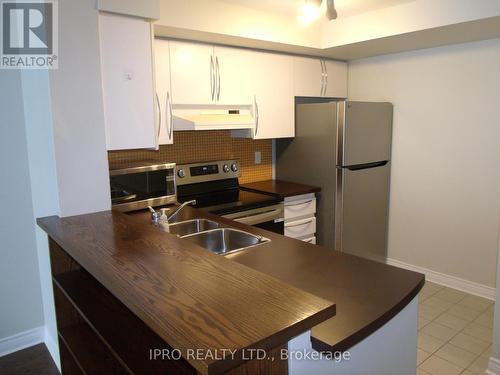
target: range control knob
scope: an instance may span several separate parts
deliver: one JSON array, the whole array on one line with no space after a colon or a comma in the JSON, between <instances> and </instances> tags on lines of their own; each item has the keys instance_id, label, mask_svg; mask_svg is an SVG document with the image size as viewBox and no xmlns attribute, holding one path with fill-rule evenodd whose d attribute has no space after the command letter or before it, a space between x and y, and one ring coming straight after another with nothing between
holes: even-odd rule
<instances>
[{"instance_id":1,"label":"range control knob","mask_svg":"<svg viewBox=\"0 0 500 375\"><path fill-rule=\"evenodd\" d=\"M224 164L223 167L223 171L226 173L228 173L230 170L229 166L226 164Z\"/></svg>"},{"instance_id":2,"label":"range control knob","mask_svg":"<svg viewBox=\"0 0 500 375\"><path fill-rule=\"evenodd\" d=\"M238 165L235 163L234 162L231 166L231 170L234 172L237 172L238 170Z\"/></svg>"},{"instance_id":3,"label":"range control knob","mask_svg":"<svg viewBox=\"0 0 500 375\"><path fill-rule=\"evenodd\" d=\"M183 169L179 169L177 173L178 177L183 178L185 177L185 171Z\"/></svg>"}]
</instances>

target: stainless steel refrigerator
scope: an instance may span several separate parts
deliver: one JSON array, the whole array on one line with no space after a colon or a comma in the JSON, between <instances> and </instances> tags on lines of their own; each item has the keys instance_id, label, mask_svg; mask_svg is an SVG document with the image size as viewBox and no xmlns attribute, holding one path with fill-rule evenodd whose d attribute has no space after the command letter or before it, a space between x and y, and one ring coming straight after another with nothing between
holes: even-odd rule
<instances>
[{"instance_id":1,"label":"stainless steel refrigerator","mask_svg":"<svg viewBox=\"0 0 500 375\"><path fill-rule=\"evenodd\" d=\"M381 103L337 101L318 103L296 103L296 135L294 139L280 140L276 141L276 178L296 182L318 186L322 189L318 199L317 214L317 242L321 245L345 252L372 258L385 258L387 246L388 206L389 201L392 124L393 106L389 103Z\"/></svg>"}]
</instances>

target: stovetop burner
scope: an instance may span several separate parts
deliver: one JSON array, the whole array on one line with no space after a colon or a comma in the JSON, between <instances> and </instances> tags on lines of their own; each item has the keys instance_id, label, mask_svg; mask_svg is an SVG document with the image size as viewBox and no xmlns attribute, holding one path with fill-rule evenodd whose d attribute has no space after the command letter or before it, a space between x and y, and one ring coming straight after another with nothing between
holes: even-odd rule
<instances>
[{"instance_id":1,"label":"stovetop burner","mask_svg":"<svg viewBox=\"0 0 500 375\"><path fill-rule=\"evenodd\" d=\"M246 191L238 188L230 190L213 192L202 194L178 197L178 201L181 203L193 199L197 201L196 207L212 213L220 215L242 211L262 207L279 203L281 199L277 197L269 195Z\"/></svg>"},{"instance_id":2,"label":"stovetop burner","mask_svg":"<svg viewBox=\"0 0 500 375\"><path fill-rule=\"evenodd\" d=\"M239 188L238 178L240 174L239 169L239 162L234 160L224 161L190 164L177 166L177 198L180 203L194 199L197 201L196 207L220 215L228 214L271 205L281 202L280 198L270 195L246 191Z\"/></svg>"}]
</instances>

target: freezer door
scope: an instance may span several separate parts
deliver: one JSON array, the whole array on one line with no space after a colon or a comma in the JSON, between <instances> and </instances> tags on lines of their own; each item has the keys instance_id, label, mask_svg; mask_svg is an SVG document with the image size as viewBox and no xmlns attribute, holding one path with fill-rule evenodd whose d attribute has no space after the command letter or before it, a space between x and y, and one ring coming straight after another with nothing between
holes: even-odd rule
<instances>
[{"instance_id":1,"label":"freezer door","mask_svg":"<svg viewBox=\"0 0 500 375\"><path fill-rule=\"evenodd\" d=\"M338 185L336 217L336 249L341 251L374 259L382 260L386 257L387 243L390 167L390 163L378 167L355 170L337 167L337 175Z\"/></svg>"},{"instance_id":2,"label":"freezer door","mask_svg":"<svg viewBox=\"0 0 500 375\"><path fill-rule=\"evenodd\" d=\"M337 160L337 165L345 166L369 163L384 160L390 160L391 148L393 107L391 103L357 102L347 102L345 108L345 120L339 115L339 141L340 145Z\"/></svg>"},{"instance_id":3,"label":"freezer door","mask_svg":"<svg viewBox=\"0 0 500 375\"><path fill-rule=\"evenodd\" d=\"M296 104L296 127L294 139L280 139L276 141L276 178L288 181L307 184L321 187L317 202L317 231L318 243L324 246L334 248L334 224L336 184L335 161L337 138L335 126L337 115L337 102L319 103Z\"/></svg>"}]
</instances>

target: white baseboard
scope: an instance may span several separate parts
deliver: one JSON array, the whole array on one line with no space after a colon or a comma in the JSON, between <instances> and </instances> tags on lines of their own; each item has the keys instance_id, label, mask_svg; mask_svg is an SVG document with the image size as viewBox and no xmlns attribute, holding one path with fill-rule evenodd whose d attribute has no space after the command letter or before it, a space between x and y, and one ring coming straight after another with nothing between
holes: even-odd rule
<instances>
[{"instance_id":1,"label":"white baseboard","mask_svg":"<svg viewBox=\"0 0 500 375\"><path fill-rule=\"evenodd\" d=\"M60 373L61 371L59 352L59 348L58 343L54 338L47 326L45 326L44 331L45 335L44 340L46 346L54 362L58 368Z\"/></svg>"},{"instance_id":2,"label":"white baseboard","mask_svg":"<svg viewBox=\"0 0 500 375\"><path fill-rule=\"evenodd\" d=\"M486 374L491 375L500 375L500 359L498 359L491 357L489 363L488 370L487 368Z\"/></svg>"},{"instance_id":3,"label":"white baseboard","mask_svg":"<svg viewBox=\"0 0 500 375\"><path fill-rule=\"evenodd\" d=\"M438 284L455 289L457 289L467 293L475 295L492 300L495 300L496 291L495 288L463 279L453 276L445 274L421 267L409 264L395 259L387 258L385 263L398 267L425 274L426 280Z\"/></svg>"},{"instance_id":4,"label":"white baseboard","mask_svg":"<svg viewBox=\"0 0 500 375\"><path fill-rule=\"evenodd\" d=\"M45 327L41 326L12 336L0 339L0 357L26 348L40 343L44 342L45 336Z\"/></svg>"}]
</instances>

